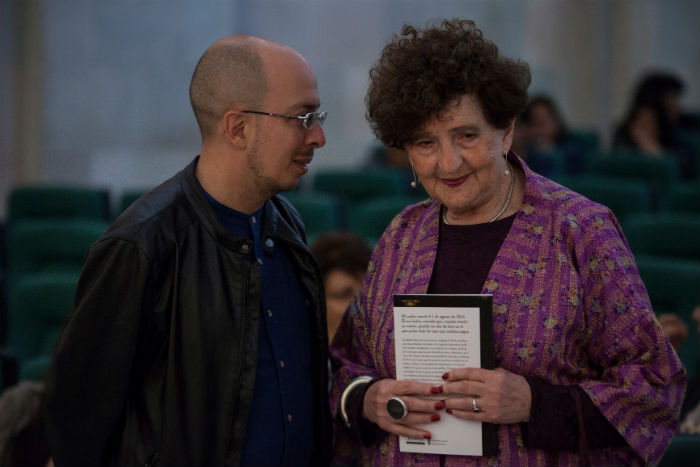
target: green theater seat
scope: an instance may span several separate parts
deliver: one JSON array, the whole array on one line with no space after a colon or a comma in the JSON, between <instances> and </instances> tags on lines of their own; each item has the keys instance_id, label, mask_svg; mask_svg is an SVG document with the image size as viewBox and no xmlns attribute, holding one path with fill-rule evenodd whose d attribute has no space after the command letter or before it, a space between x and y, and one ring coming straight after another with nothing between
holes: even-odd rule
<instances>
[{"instance_id":1,"label":"green theater seat","mask_svg":"<svg viewBox=\"0 0 700 467\"><path fill-rule=\"evenodd\" d=\"M700 353L698 337L695 331L697 325L692 319L692 311L698 303L700 292L700 261L695 261L649 255L634 255L642 279L648 291L652 306L657 315L663 313L677 313L687 325L689 330L688 337L679 348L679 354L690 376L697 371L697 365Z\"/></svg>"},{"instance_id":2,"label":"green theater seat","mask_svg":"<svg viewBox=\"0 0 700 467\"><path fill-rule=\"evenodd\" d=\"M662 213L653 214L640 214L627 218L624 227L624 231L634 254L649 254L700 261L700 217L694 214L674 213Z\"/></svg>"},{"instance_id":3,"label":"green theater seat","mask_svg":"<svg viewBox=\"0 0 700 467\"><path fill-rule=\"evenodd\" d=\"M562 181L562 184L594 201L609 207L622 224L632 214L651 211L651 199L648 186L644 181L638 180L601 176L589 175L588 176L570 177Z\"/></svg>"},{"instance_id":4,"label":"green theater seat","mask_svg":"<svg viewBox=\"0 0 700 467\"><path fill-rule=\"evenodd\" d=\"M81 187L40 186L25 186L12 189L9 195L7 209L7 220L9 225L20 219L67 218L99 219L106 220L110 218L109 193L104 189Z\"/></svg>"},{"instance_id":5,"label":"green theater seat","mask_svg":"<svg viewBox=\"0 0 700 467\"><path fill-rule=\"evenodd\" d=\"M9 324L6 348L18 360L20 379L43 380L53 349L71 311L79 274L53 272L33 275L21 278L14 286L11 292Z\"/></svg>"},{"instance_id":6,"label":"green theater seat","mask_svg":"<svg viewBox=\"0 0 700 467\"><path fill-rule=\"evenodd\" d=\"M108 226L106 221L78 219L43 219L41 220L25 220L13 222L8 228L8 272L11 287L13 281L23 275L31 273L50 271L80 271L89 246L105 232Z\"/></svg>"},{"instance_id":7,"label":"green theater seat","mask_svg":"<svg viewBox=\"0 0 700 467\"><path fill-rule=\"evenodd\" d=\"M404 196L395 196L370 200L358 205L351 214L350 221L351 231L356 234L363 237L368 240L371 244L375 244L384 231L395 216L410 204L416 201Z\"/></svg>"},{"instance_id":8,"label":"green theater seat","mask_svg":"<svg viewBox=\"0 0 700 467\"><path fill-rule=\"evenodd\" d=\"M319 172L314 175L312 187L313 192L320 192L333 194L342 201L347 203L349 207L368 200L382 197L406 194L407 189L404 178L401 172L389 169L366 168L355 170L327 170Z\"/></svg>"},{"instance_id":9,"label":"green theater seat","mask_svg":"<svg viewBox=\"0 0 700 467\"><path fill-rule=\"evenodd\" d=\"M297 209L306 227L307 241L311 244L314 238L320 234L327 231L338 230L343 228L344 224L340 207L338 200L332 195L320 193L304 193L294 191L281 194Z\"/></svg>"}]
</instances>

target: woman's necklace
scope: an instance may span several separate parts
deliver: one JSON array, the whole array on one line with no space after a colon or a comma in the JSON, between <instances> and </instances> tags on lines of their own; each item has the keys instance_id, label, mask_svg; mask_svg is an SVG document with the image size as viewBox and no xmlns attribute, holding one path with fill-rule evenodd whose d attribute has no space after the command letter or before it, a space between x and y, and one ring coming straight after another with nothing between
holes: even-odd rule
<instances>
[{"instance_id":1,"label":"woman's necklace","mask_svg":"<svg viewBox=\"0 0 700 467\"><path fill-rule=\"evenodd\" d=\"M493 222L499 219L506 209L510 202L512 195L514 187L514 183L515 175L514 171L510 168L510 164L508 163L508 169L511 174L511 182L507 198L504 205L495 217L488 222ZM446 215L447 209L444 209L442 217L443 221L446 225L451 225L447 220Z\"/></svg>"}]
</instances>

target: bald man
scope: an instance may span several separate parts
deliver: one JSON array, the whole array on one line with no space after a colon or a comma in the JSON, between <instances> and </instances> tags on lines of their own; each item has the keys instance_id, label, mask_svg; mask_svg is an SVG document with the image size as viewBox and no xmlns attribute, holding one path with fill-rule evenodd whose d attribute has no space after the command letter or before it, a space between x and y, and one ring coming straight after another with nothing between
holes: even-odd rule
<instances>
[{"instance_id":1,"label":"bald man","mask_svg":"<svg viewBox=\"0 0 700 467\"><path fill-rule=\"evenodd\" d=\"M285 45L250 36L229 36L210 46L197 64L190 85L190 99L202 137L201 153L182 171L134 203L90 249L77 290L73 314L59 342L48 380L47 427L55 465L322 465L328 462L331 428L327 396L327 340L322 277L306 245L305 232L297 212L277 193L294 188L307 171L315 150L325 144L316 79L308 61Z\"/></svg>"}]
</instances>

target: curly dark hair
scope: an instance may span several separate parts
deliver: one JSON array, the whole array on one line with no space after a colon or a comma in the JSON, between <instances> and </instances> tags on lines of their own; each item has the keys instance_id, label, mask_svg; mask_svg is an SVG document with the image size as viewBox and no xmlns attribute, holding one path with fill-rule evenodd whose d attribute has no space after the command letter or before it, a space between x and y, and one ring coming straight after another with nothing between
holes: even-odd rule
<instances>
[{"instance_id":1,"label":"curly dark hair","mask_svg":"<svg viewBox=\"0 0 700 467\"><path fill-rule=\"evenodd\" d=\"M468 93L476 97L489 124L500 129L508 127L526 105L528 98L527 90L531 79L529 65L524 62L500 56L497 46L484 38L481 30L471 20L443 20L439 26L429 26L422 30L408 24L403 25L400 37L395 34L392 40L383 50L378 61L370 71L370 83L366 98L368 120L377 138L389 146L403 148L429 119L445 108L447 104Z\"/></svg>"}]
</instances>

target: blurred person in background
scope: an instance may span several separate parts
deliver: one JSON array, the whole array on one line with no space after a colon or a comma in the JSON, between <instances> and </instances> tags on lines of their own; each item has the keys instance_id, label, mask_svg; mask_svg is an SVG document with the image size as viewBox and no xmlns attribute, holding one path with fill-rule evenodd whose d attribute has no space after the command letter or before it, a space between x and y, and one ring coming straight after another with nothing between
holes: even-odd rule
<instances>
[{"instance_id":1,"label":"blurred person in background","mask_svg":"<svg viewBox=\"0 0 700 467\"><path fill-rule=\"evenodd\" d=\"M359 236L345 232L327 232L318 236L309 249L318 263L323 277L325 290L328 333L328 342L332 341L338 326L346 310L359 290L367 269L371 254L371 250L367 243Z\"/></svg>"},{"instance_id":2,"label":"blurred person in background","mask_svg":"<svg viewBox=\"0 0 700 467\"><path fill-rule=\"evenodd\" d=\"M672 137L671 133L673 128L677 128L680 123L682 115L681 97L684 90L684 85L681 79L677 75L667 72L659 72L650 72L641 78L634 93L633 102L649 105L656 108L661 114L663 121L663 125L664 140Z\"/></svg>"},{"instance_id":3,"label":"blurred person in background","mask_svg":"<svg viewBox=\"0 0 700 467\"><path fill-rule=\"evenodd\" d=\"M59 343L49 375L46 422L55 465L325 465L329 461L331 428L328 401L328 351L322 276L307 246L303 223L294 208L277 193L296 188L318 148L326 144L317 82L311 65L296 51L284 45L253 36L228 36L213 44L200 59L190 81L190 99L202 137L201 153L182 171L132 204L90 249L78 284L73 313Z\"/></svg>"},{"instance_id":4,"label":"blurred person in background","mask_svg":"<svg viewBox=\"0 0 700 467\"><path fill-rule=\"evenodd\" d=\"M672 157L677 161L680 173L683 178L696 178L698 174L698 155L695 148L684 135L687 130L697 132L697 128L684 128L681 101L684 85L681 79L674 74L666 72L652 72L642 77L637 85L627 112L622 122L616 129L613 146L619 149L632 150L651 157Z\"/></svg>"},{"instance_id":5,"label":"blurred person in background","mask_svg":"<svg viewBox=\"0 0 700 467\"><path fill-rule=\"evenodd\" d=\"M619 149L633 149L645 155L655 157L667 156L668 148L662 139L661 121L663 117L659 112L657 108L645 103L637 103L630 111L616 134L615 147Z\"/></svg>"},{"instance_id":6,"label":"blurred person in background","mask_svg":"<svg viewBox=\"0 0 700 467\"><path fill-rule=\"evenodd\" d=\"M516 123L513 145L513 151L526 162L533 171L548 177L565 173L576 174L583 172L584 168L584 152L569 136L567 128L559 110L551 97L540 95L532 98L523 111Z\"/></svg>"},{"instance_id":7,"label":"blurred person in background","mask_svg":"<svg viewBox=\"0 0 700 467\"><path fill-rule=\"evenodd\" d=\"M688 336L688 328L684 321L676 313L663 313L658 316L658 320L662 328L664 333L676 351L678 351L681 345Z\"/></svg>"},{"instance_id":8,"label":"blurred person in background","mask_svg":"<svg viewBox=\"0 0 700 467\"><path fill-rule=\"evenodd\" d=\"M407 207L390 223L374 251L363 286L343 318L331 348L334 376L331 398L337 437L353 436L360 442L360 465L511 465L645 465L658 463L678 425L678 415L685 387L685 370L655 317L646 291L620 227L612 211L535 173L511 149L516 117L526 105L530 74L528 64L505 58L471 21L454 20L420 29L407 24L383 50L371 73L367 97L368 119L377 137L387 145L405 148L418 177L432 199ZM393 353L393 294L492 294L496 369L446 368L441 387L418 381L397 381ZM400 452L398 436L431 439L429 425L445 416L498 425L498 453L493 457L457 456ZM404 418L389 412L387 402L394 397L404 400ZM423 397L442 393L459 395L439 402Z\"/></svg>"}]
</instances>

